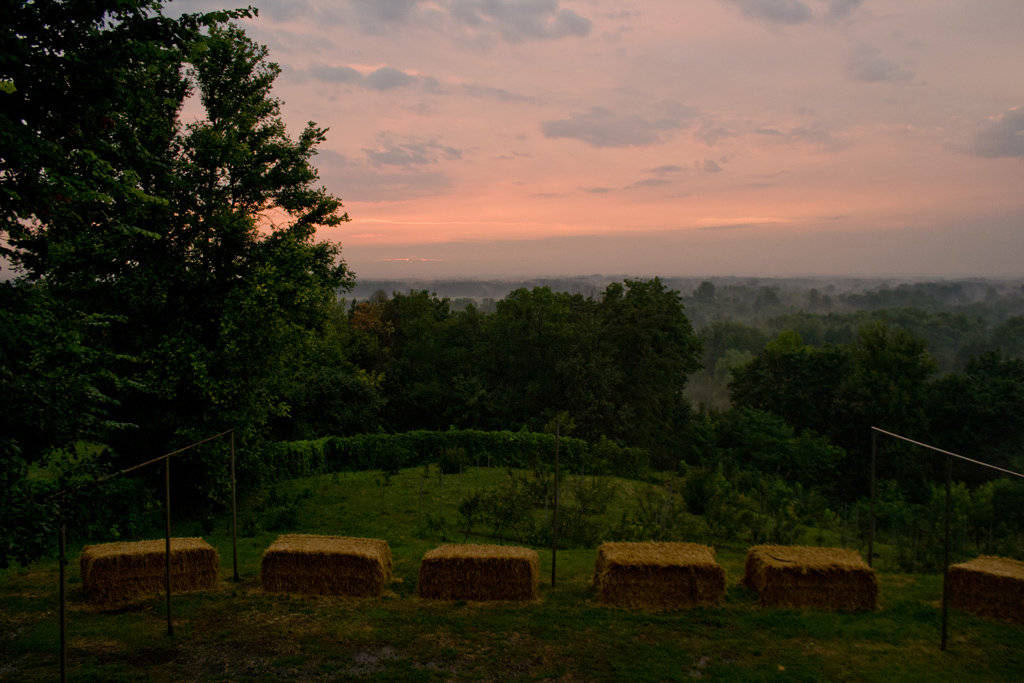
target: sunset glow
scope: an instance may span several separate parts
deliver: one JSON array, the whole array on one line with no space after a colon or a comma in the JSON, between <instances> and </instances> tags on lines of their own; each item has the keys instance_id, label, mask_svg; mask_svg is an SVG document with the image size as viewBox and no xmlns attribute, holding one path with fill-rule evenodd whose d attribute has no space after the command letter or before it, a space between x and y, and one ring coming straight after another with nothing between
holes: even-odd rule
<instances>
[{"instance_id":1,"label":"sunset glow","mask_svg":"<svg viewBox=\"0 0 1024 683\"><path fill-rule=\"evenodd\" d=\"M295 132L310 119L331 130L316 162L326 187L342 198L353 221L321 233L342 243L345 258L359 276L432 277L570 273L1024 275L1024 100L1019 66L1024 63L1024 4L1016 0L662 0L266 0L246 27L284 69L276 85L288 124ZM218 2L173 1L171 11L210 9ZM549 259L550 250L563 250L565 258Z\"/></svg>"}]
</instances>

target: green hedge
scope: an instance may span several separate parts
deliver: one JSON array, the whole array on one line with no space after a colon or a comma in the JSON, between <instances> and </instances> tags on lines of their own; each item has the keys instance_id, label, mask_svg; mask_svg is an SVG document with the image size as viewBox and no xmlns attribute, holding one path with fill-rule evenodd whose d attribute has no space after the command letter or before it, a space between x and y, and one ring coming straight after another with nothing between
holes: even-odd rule
<instances>
[{"instance_id":1,"label":"green hedge","mask_svg":"<svg viewBox=\"0 0 1024 683\"><path fill-rule=\"evenodd\" d=\"M257 484L327 472L415 467L430 463L460 461L465 466L481 466L527 468L553 466L556 440L553 434L528 432L465 430L433 431L422 430L395 434L367 434L344 437L331 436L315 440L272 443L267 446L257 461L248 463L247 471L239 475ZM562 436L559 443L560 465L569 471L593 473L611 473L627 476L639 475L647 467L647 453L641 449L626 448L605 440L592 446L580 439Z\"/></svg>"}]
</instances>

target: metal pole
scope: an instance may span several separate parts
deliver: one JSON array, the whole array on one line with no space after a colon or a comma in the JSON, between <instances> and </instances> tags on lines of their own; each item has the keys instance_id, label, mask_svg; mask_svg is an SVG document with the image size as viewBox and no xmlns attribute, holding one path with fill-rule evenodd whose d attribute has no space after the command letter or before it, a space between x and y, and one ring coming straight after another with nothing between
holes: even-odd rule
<instances>
[{"instance_id":1,"label":"metal pole","mask_svg":"<svg viewBox=\"0 0 1024 683\"><path fill-rule=\"evenodd\" d=\"M868 563L869 567L873 567L873 550L875 531L875 489L876 467L877 445L877 433L872 430L871 435L870 481L870 516L868 546Z\"/></svg>"},{"instance_id":2,"label":"metal pole","mask_svg":"<svg viewBox=\"0 0 1024 683\"><path fill-rule=\"evenodd\" d=\"M237 582L240 580L238 568L237 541L237 523L236 468L235 447L234 430L232 430L230 436L231 489L232 511L232 544L233 566L233 581Z\"/></svg>"},{"instance_id":3,"label":"metal pole","mask_svg":"<svg viewBox=\"0 0 1024 683\"><path fill-rule=\"evenodd\" d=\"M63 505L61 505L60 512L61 517L59 539L59 594L60 606L59 610L60 626L60 683L66 682L67 659L66 636L66 548L66 524Z\"/></svg>"},{"instance_id":4,"label":"metal pole","mask_svg":"<svg viewBox=\"0 0 1024 683\"><path fill-rule=\"evenodd\" d=\"M560 421L556 416L555 468L554 475L554 503L552 529L552 555L551 578L551 586L554 587L556 582L557 537L558 531L559 489L559 453L560 431Z\"/></svg>"},{"instance_id":5,"label":"metal pole","mask_svg":"<svg viewBox=\"0 0 1024 683\"><path fill-rule=\"evenodd\" d=\"M168 456L165 461L165 579L166 599L167 621L167 636L173 636L173 626L171 608L171 535L170 510L170 484L169 469L170 457Z\"/></svg>"},{"instance_id":6,"label":"metal pole","mask_svg":"<svg viewBox=\"0 0 1024 683\"><path fill-rule=\"evenodd\" d=\"M952 456L948 454L946 472L946 499L945 522L944 557L943 591L942 604L942 619L941 650L945 652L947 643L948 607L948 582L949 560L951 503Z\"/></svg>"}]
</instances>

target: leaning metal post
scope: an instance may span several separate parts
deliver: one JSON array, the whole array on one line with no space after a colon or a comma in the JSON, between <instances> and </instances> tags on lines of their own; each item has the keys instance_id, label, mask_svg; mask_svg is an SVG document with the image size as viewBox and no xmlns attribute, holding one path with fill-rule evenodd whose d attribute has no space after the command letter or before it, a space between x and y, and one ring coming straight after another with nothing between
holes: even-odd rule
<instances>
[{"instance_id":1,"label":"leaning metal post","mask_svg":"<svg viewBox=\"0 0 1024 683\"><path fill-rule=\"evenodd\" d=\"M552 556L551 579L551 586L554 587L556 582L556 567L557 545L559 500L559 452L560 430L560 421L556 416L556 426L554 488L554 503L552 527Z\"/></svg>"},{"instance_id":2,"label":"leaning metal post","mask_svg":"<svg viewBox=\"0 0 1024 683\"><path fill-rule=\"evenodd\" d=\"M947 641L948 607L949 592L948 587L950 539L951 497L952 463L952 455L947 455L946 480L946 486L944 546L944 563L942 609L942 617L941 650L945 652Z\"/></svg>"},{"instance_id":3,"label":"leaning metal post","mask_svg":"<svg viewBox=\"0 0 1024 683\"><path fill-rule=\"evenodd\" d=\"M877 433L873 430L871 434L872 439L871 448L870 473L870 514L868 546L868 566L873 568L873 550L875 531L875 487L877 444Z\"/></svg>"}]
</instances>

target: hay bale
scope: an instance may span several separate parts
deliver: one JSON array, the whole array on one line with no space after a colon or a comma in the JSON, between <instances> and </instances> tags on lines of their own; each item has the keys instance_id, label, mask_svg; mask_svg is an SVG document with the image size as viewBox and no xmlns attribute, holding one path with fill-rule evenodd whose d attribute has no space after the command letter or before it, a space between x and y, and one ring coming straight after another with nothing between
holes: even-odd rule
<instances>
[{"instance_id":1,"label":"hay bale","mask_svg":"<svg viewBox=\"0 0 1024 683\"><path fill-rule=\"evenodd\" d=\"M427 552L422 558L419 575L418 592L421 597L446 600L469 600L490 601L494 600L525 601L536 600L538 596L539 570L539 559L536 551L523 547L469 544L450 544L440 546Z\"/></svg>"},{"instance_id":2,"label":"hay bale","mask_svg":"<svg viewBox=\"0 0 1024 683\"><path fill-rule=\"evenodd\" d=\"M878 582L873 569L867 566L857 551L843 548L825 548L798 546L760 545L750 549L747 556L743 584L758 594L760 605L822 608L830 610L873 610L877 608Z\"/></svg>"},{"instance_id":3,"label":"hay bale","mask_svg":"<svg viewBox=\"0 0 1024 683\"><path fill-rule=\"evenodd\" d=\"M1024 562L995 556L982 556L970 561L950 566L947 579L950 606L979 615L1009 620L1024 625Z\"/></svg>"},{"instance_id":4,"label":"hay bale","mask_svg":"<svg viewBox=\"0 0 1024 683\"><path fill-rule=\"evenodd\" d=\"M97 604L114 605L133 601L159 594L165 590L166 570L166 539L132 542L119 542L85 546L80 557L81 576L89 601ZM171 592L180 592L215 587L219 576L219 557L217 551L201 538L171 538L170 566Z\"/></svg>"},{"instance_id":5,"label":"hay bale","mask_svg":"<svg viewBox=\"0 0 1024 683\"><path fill-rule=\"evenodd\" d=\"M321 535L287 534L279 536L263 554L261 564L261 585L264 590L274 592L288 592L321 595L338 595L358 597L378 597L391 581L393 564L389 545L385 540Z\"/></svg>"},{"instance_id":6,"label":"hay bale","mask_svg":"<svg viewBox=\"0 0 1024 683\"><path fill-rule=\"evenodd\" d=\"M608 542L599 546L593 582L600 601L620 607L637 607L657 609L678 609L718 604L725 594L725 572L715 559L715 550L708 546L692 543L664 542Z\"/></svg>"}]
</instances>

